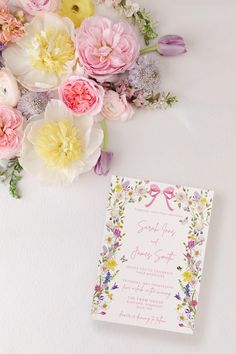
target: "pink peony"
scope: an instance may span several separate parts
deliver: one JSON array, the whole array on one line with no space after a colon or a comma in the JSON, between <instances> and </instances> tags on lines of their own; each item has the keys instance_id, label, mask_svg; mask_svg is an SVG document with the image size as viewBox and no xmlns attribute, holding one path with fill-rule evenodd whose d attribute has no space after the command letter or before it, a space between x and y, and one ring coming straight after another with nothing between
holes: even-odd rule
<instances>
[{"instance_id":1,"label":"pink peony","mask_svg":"<svg viewBox=\"0 0 236 354\"><path fill-rule=\"evenodd\" d=\"M105 93L103 107L101 112L103 116L110 120L115 121L117 120L124 121L131 119L134 113L132 106L128 103L125 94L119 95L117 92L110 90Z\"/></svg>"},{"instance_id":2,"label":"pink peony","mask_svg":"<svg viewBox=\"0 0 236 354\"><path fill-rule=\"evenodd\" d=\"M62 84L62 85L59 89L59 94L60 98L71 111L78 116L83 114L90 113L94 115L98 114L101 110L103 105L104 91L103 87L99 85L94 81L83 77L77 76L72 76Z\"/></svg>"},{"instance_id":3,"label":"pink peony","mask_svg":"<svg viewBox=\"0 0 236 354\"><path fill-rule=\"evenodd\" d=\"M26 12L31 15L35 15L42 11L49 12L53 12L57 10L59 2L59 0L17 0L18 5Z\"/></svg>"},{"instance_id":4,"label":"pink peony","mask_svg":"<svg viewBox=\"0 0 236 354\"><path fill-rule=\"evenodd\" d=\"M20 152L23 135L23 127L24 119L19 111L9 106L1 105L0 108L0 158L11 158L16 156Z\"/></svg>"},{"instance_id":5,"label":"pink peony","mask_svg":"<svg viewBox=\"0 0 236 354\"><path fill-rule=\"evenodd\" d=\"M118 22L114 23L109 19L105 17L93 16L84 21L78 30L77 35L77 49L81 64L82 64L87 72L101 81L103 81L113 74L121 73L132 68L139 54L139 45L138 40L133 30L129 24L122 22Z\"/></svg>"}]
</instances>

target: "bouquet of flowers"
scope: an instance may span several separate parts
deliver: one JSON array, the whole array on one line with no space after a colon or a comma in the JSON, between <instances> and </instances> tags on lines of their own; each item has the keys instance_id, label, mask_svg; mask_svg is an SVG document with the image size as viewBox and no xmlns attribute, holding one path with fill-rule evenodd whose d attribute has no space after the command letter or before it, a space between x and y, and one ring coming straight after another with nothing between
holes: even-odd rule
<instances>
[{"instance_id":1,"label":"bouquet of flowers","mask_svg":"<svg viewBox=\"0 0 236 354\"><path fill-rule=\"evenodd\" d=\"M99 175L106 175L109 170L113 154L108 150L106 120L126 122L134 116L134 108L166 108L176 102L176 97L160 90L160 75L156 55L172 56L186 52L185 44L182 37L175 35L169 35L159 38L155 45L149 46L150 41L157 37L155 22L146 10L128 0L98 0L96 4L91 0L18 0L12 1L0 0L0 179L9 183L9 191L13 197L19 198L17 184L21 177L22 169L45 183L67 184L72 182L81 174L92 170ZM96 9L100 4L112 7L125 18L120 21L113 21L109 18L95 15ZM138 28L143 39L143 48L140 48L140 40L134 27Z\"/></svg>"}]
</instances>

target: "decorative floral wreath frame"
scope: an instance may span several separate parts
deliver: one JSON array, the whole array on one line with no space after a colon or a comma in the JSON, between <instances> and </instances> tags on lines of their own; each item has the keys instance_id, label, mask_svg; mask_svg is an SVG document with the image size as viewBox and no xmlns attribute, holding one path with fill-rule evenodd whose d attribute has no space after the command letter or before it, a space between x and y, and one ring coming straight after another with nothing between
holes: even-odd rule
<instances>
[{"instance_id":1,"label":"decorative floral wreath frame","mask_svg":"<svg viewBox=\"0 0 236 354\"><path fill-rule=\"evenodd\" d=\"M208 228L212 205L212 192L208 191L198 191L192 192L189 188L176 186L172 201L179 209L184 211L187 216L179 221L183 224L191 220L186 239L183 243L184 251L183 265L176 267L182 276L178 279L179 287L179 292L174 296L178 301L177 308L179 327L186 327L193 330L202 273L202 261L200 260L201 252L206 241L204 237ZM128 203L140 202L145 198L151 197L151 204L155 197L153 193L153 185L146 181L135 180L133 183L122 177L116 176L115 181L111 183L108 201L107 214L105 229L106 236L98 264L98 276L96 285L94 290L93 299L92 313L106 315L115 293L119 286L115 281L119 271L119 264L123 263L127 261L126 256L120 254L122 244L122 240L127 236L124 231L125 213L125 209ZM172 212L175 209L169 208Z\"/></svg>"}]
</instances>

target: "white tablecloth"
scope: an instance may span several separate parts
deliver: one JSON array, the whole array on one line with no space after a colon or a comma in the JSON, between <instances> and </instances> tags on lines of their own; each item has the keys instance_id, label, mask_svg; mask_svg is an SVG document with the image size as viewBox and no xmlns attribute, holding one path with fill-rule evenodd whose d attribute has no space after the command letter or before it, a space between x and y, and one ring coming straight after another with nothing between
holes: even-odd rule
<instances>
[{"instance_id":1,"label":"white tablecloth","mask_svg":"<svg viewBox=\"0 0 236 354\"><path fill-rule=\"evenodd\" d=\"M104 178L91 174L81 177L79 182L67 188L41 187L36 180L26 175L21 184L23 197L20 201L9 198L6 188L0 187L0 354L119 354L123 353L148 354L208 354L235 353L236 340L235 271L236 224L234 199L236 195L235 141L236 121L236 0L148 0L142 1L158 20L160 34L182 34L188 44L188 53L184 56L160 59L163 89L169 89L179 97L179 103L167 111L139 111L133 120L125 124L109 124L109 143L115 155L111 173L211 189L215 190L215 198L208 244L195 334L191 336L92 321L90 314L90 306L96 272L97 260L101 243L105 208L110 175Z\"/></svg>"}]
</instances>

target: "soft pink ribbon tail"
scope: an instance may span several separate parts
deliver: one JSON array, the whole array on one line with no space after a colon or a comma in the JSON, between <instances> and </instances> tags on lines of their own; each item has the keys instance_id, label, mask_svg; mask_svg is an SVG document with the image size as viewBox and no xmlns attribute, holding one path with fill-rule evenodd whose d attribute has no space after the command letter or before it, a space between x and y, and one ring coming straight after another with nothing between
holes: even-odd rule
<instances>
[{"instance_id":1,"label":"soft pink ribbon tail","mask_svg":"<svg viewBox=\"0 0 236 354\"><path fill-rule=\"evenodd\" d=\"M167 188L163 190L163 195L165 196L167 207L168 205L169 210L173 211L174 209L170 206L169 201L170 200L174 197L174 188L172 187L167 187Z\"/></svg>"},{"instance_id":2,"label":"soft pink ribbon tail","mask_svg":"<svg viewBox=\"0 0 236 354\"><path fill-rule=\"evenodd\" d=\"M152 198L152 200L146 205L144 206L147 207L148 207L152 205L156 198L159 193L161 192L159 187L157 185L153 184L150 187L149 193Z\"/></svg>"}]
</instances>

